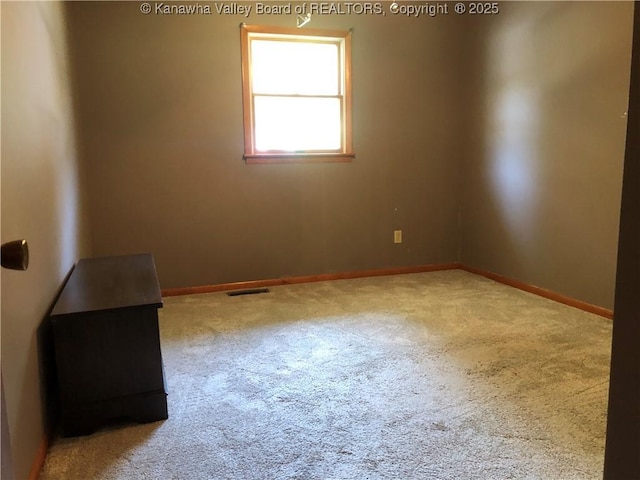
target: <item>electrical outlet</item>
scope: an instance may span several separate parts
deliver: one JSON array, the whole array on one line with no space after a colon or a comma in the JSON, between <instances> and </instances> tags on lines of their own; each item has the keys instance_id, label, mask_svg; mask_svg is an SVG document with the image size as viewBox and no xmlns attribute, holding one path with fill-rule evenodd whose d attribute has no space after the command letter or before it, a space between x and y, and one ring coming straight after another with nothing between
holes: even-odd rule
<instances>
[{"instance_id":1,"label":"electrical outlet","mask_svg":"<svg viewBox=\"0 0 640 480\"><path fill-rule=\"evenodd\" d=\"M394 243L396 244L398 244L402 243L402 230L395 230L394 233Z\"/></svg>"}]
</instances>

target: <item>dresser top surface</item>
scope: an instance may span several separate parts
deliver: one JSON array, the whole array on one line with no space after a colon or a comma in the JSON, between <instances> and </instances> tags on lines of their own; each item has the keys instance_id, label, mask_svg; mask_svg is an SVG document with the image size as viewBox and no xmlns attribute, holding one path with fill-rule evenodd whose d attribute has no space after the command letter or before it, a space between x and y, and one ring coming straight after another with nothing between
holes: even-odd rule
<instances>
[{"instance_id":1,"label":"dresser top surface","mask_svg":"<svg viewBox=\"0 0 640 480\"><path fill-rule=\"evenodd\" d=\"M108 310L139 306L153 306L158 308L162 307L162 299L155 266L152 254L129 255L83 259L79 260L69 277L51 313L52 317L77 313Z\"/></svg>"}]
</instances>

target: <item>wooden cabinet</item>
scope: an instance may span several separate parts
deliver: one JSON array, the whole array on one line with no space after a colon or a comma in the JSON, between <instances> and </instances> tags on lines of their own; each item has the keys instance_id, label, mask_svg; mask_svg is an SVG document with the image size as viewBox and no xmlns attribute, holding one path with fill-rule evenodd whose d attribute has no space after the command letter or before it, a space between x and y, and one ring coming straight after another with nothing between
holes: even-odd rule
<instances>
[{"instance_id":1,"label":"wooden cabinet","mask_svg":"<svg viewBox=\"0 0 640 480\"><path fill-rule=\"evenodd\" d=\"M81 259L71 274L51 313L60 396L63 435L71 436L91 433L108 421L125 418L141 422L155 421L168 418L165 384L159 335L157 310L163 306L153 258L150 254Z\"/></svg>"}]
</instances>

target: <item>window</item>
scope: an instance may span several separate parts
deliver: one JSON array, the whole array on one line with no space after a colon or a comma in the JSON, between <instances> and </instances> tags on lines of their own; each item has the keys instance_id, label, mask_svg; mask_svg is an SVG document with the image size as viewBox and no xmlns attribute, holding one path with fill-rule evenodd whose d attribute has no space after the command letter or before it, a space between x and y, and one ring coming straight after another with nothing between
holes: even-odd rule
<instances>
[{"instance_id":1,"label":"window","mask_svg":"<svg viewBox=\"0 0 640 480\"><path fill-rule=\"evenodd\" d=\"M349 161L355 156L352 150L351 127L350 45L350 33L341 31L241 25L241 32L244 126L245 146L244 158L249 163L301 161Z\"/></svg>"}]
</instances>

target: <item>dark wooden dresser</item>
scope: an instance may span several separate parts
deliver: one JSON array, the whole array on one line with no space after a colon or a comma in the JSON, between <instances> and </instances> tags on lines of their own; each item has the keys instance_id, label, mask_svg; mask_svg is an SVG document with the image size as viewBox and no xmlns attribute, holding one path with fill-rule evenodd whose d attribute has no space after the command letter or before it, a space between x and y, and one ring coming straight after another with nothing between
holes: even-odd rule
<instances>
[{"instance_id":1,"label":"dark wooden dresser","mask_svg":"<svg viewBox=\"0 0 640 480\"><path fill-rule=\"evenodd\" d=\"M149 254L84 259L79 261L69 277L51 313L61 405L62 433L65 437L91 433L109 421L124 418L142 422L149 422L168 418L167 403L159 334L157 309L163 306L153 257Z\"/></svg>"}]
</instances>

